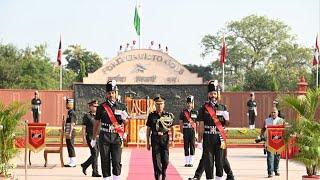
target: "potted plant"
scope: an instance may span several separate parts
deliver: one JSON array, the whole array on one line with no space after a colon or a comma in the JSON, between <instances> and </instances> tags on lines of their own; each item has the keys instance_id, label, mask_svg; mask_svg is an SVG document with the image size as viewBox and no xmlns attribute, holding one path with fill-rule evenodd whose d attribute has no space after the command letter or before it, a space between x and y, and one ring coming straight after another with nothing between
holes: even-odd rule
<instances>
[{"instance_id":1,"label":"potted plant","mask_svg":"<svg viewBox=\"0 0 320 180\"><path fill-rule=\"evenodd\" d=\"M7 106L5 106L1 101L0 104L0 122L2 129L1 127L0 134L0 179L3 179L7 178L11 176L10 171L13 167L13 166L10 162L11 159L15 157L15 156L18 152L18 150L16 149L14 144L15 134L18 128L18 125L22 122L21 119L26 113L27 111L26 105L22 105L22 104L18 102L14 102Z\"/></svg>"},{"instance_id":2,"label":"potted plant","mask_svg":"<svg viewBox=\"0 0 320 180\"><path fill-rule=\"evenodd\" d=\"M298 96L290 95L282 97L281 101L284 106L294 111L298 114L297 119L288 122L290 126L286 129L286 138L294 136L296 137L296 145L299 149L299 151L294 157L294 159L304 164L308 175L301 178L305 180L310 179L320 179L320 176L316 174L320 167L320 121L315 116L319 104L320 92L319 88L315 90L308 90L305 96Z\"/></svg>"}]
</instances>

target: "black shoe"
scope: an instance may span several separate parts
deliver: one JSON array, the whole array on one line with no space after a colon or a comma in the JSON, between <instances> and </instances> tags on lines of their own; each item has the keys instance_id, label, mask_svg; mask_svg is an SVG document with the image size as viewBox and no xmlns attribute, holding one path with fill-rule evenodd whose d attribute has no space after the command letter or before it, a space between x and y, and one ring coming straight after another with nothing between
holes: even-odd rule
<instances>
[{"instance_id":1,"label":"black shoe","mask_svg":"<svg viewBox=\"0 0 320 180\"><path fill-rule=\"evenodd\" d=\"M274 176L270 174L269 173L268 178L272 178Z\"/></svg>"},{"instance_id":2,"label":"black shoe","mask_svg":"<svg viewBox=\"0 0 320 180\"><path fill-rule=\"evenodd\" d=\"M199 178L194 177L192 178L188 178L188 180L199 180Z\"/></svg>"},{"instance_id":3,"label":"black shoe","mask_svg":"<svg viewBox=\"0 0 320 180\"><path fill-rule=\"evenodd\" d=\"M186 164L183 166L188 167L188 164Z\"/></svg>"},{"instance_id":4,"label":"black shoe","mask_svg":"<svg viewBox=\"0 0 320 180\"><path fill-rule=\"evenodd\" d=\"M81 164L83 174L86 175L87 175L86 170L86 166L85 168L83 164Z\"/></svg>"},{"instance_id":5,"label":"black shoe","mask_svg":"<svg viewBox=\"0 0 320 180\"><path fill-rule=\"evenodd\" d=\"M235 180L233 176L227 176L226 180Z\"/></svg>"},{"instance_id":6,"label":"black shoe","mask_svg":"<svg viewBox=\"0 0 320 180\"><path fill-rule=\"evenodd\" d=\"M189 164L188 167L193 167L193 165L191 164Z\"/></svg>"},{"instance_id":7,"label":"black shoe","mask_svg":"<svg viewBox=\"0 0 320 180\"><path fill-rule=\"evenodd\" d=\"M162 175L162 180L167 180L166 175Z\"/></svg>"},{"instance_id":8,"label":"black shoe","mask_svg":"<svg viewBox=\"0 0 320 180\"><path fill-rule=\"evenodd\" d=\"M280 176L280 173L276 172L275 171L275 176Z\"/></svg>"},{"instance_id":9,"label":"black shoe","mask_svg":"<svg viewBox=\"0 0 320 180\"><path fill-rule=\"evenodd\" d=\"M67 164L63 166L66 167L76 167L76 165L72 166L68 164Z\"/></svg>"},{"instance_id":10,"label":"black shoe","mask_svg":"<svg viewBox=\"0 0 320 180\"><path fill-rule=\"evenodd\" d=\"M92 174L92 177L101 177L101 175L99 174Z\"/></svg>"}]
</instances>

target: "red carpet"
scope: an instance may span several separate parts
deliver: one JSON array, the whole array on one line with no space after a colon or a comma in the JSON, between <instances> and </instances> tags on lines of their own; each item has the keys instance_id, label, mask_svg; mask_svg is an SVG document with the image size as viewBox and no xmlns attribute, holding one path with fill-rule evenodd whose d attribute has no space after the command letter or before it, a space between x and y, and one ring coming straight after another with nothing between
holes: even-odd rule
<instances>
[{"instance_id":1,"label":"red carpet","mask_svg":"<svg viewBox=\"0 0 320 180\"><path fill-rule=\"evenodd\" d=\"M144 148L140 148L142 149L132 149L130 163L129 169L128 180L139 180L137 179L146 180L150 180L154 179L153 170L152 158L151 151L152 150L148 151ZM173 164L169 163L167 171L167 179L170 180L182 180L182 179L177 171L172 165Z\"/></svg>"}]
</instances>

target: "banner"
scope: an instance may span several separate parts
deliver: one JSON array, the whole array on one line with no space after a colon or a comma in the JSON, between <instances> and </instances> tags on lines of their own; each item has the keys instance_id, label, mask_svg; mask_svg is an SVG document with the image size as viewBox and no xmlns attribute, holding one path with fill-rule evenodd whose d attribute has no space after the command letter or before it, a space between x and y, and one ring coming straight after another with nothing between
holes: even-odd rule
<instances>
[{"instance_id":1,"label":"banner","mask_svg":"<svg viewBox=\"0 0 320 180\"><path fill-rule=\"evenodd\" d=\"M274 154L277 153L279 154L285 150L285 146L284 135L285 131L284 130L284 125L270 125L272 126L267 126L267 150Z\"/></svg>"},{"instance_id":2,"label":"banner","mask_svg":"<svg viewBox=\"0 0 320 180\"><path fill-rule=\"evenodd\" d=\"M45 134L46 128L46 123L28 123L28 142L27 146L30 150L34 152L38 152L42 150L45 146L46 132Z\"/></svg>"}]
</instances>

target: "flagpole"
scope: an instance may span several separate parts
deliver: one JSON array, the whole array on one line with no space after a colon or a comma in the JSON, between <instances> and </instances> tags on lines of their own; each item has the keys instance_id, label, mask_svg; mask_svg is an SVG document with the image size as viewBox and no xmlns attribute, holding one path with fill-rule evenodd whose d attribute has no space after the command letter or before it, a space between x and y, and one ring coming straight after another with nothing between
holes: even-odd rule
<instances>
[{"instance_id":1,"label":"flagpole","mask_svg":"<svg viewBox=\"0 0 320 180\"><path fill-rule=\"evenodd\" d=\"M224 92L224 85L225 79L224 78L225 72L224 71L225 63L223 63L222 69L223 73L222 78L222 92Z\"/></svg>"},{"instance_id":2,"label":"flagpole","mask_svg":"<svg viewBox=\"0 0 320 180\"><path fill-rule=\"evenodd\" d=\"M62 63L61 61L60 70L60 88L59 88L61 92L62 88Z\"/></svg>"},{"instance_id":3,"label":"flagpole","mask_svg":"<svg viewBox=\"0 0 320 180\"><path fill-rule=\"evenodd\" d=\"M319 84L318 77L318 73L319 65L319 61L316 66L316 88L318 88L318 82Z\"/></svg>"},{"instance_id":4,"label":"flagpole","mask_svg":"<svg viewBox=\"0 0 320 180\"><path fill-rule=\"evenodd\" d=\"M139 49L141 49L141 33L142 35L141 31L142 27L141 29L142 22L141 24L142 18L141 8L140 1L137 0L138 8L139 15L140 19L140 34L138 35L139 37Z\"/></svg>"}]
</instances>

